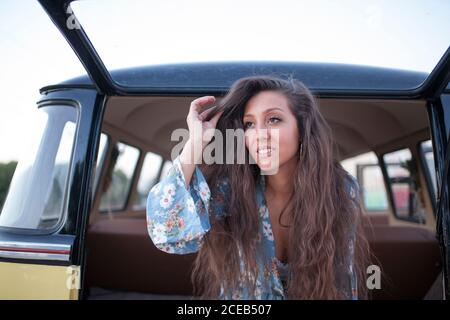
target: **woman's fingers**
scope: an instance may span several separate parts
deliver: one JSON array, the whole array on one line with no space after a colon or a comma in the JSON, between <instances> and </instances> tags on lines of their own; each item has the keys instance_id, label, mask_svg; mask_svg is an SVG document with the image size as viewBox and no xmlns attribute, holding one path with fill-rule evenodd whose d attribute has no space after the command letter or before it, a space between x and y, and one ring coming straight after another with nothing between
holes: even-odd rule
<instances>
[{"instance_id":1,"label":"woman's fingers","mask_svg":"<svg viewBox=\"0 0 450 320\"><path fill-rule=\"evenodd\" d=\"M213 96L203 96L192 101L190 106L189 113L195 120L196 117L197 119L200 112L205 105L212 103L215 101L215 97Z\"/></svg>"},{"instance_id":2,"label":"woman's fingers","mask_svg":"<svg viewBox=\"0 0 450 320\"><path fill-rule=\"evenodd\" d=\"M216 128L217 123L221 115L223 114L224 110L221 110L221 111L214 115L209 121L211 123L212 127L212 128Z\"/></svg>"},{"instance_id":3,"label":"woman's fingers","mask_svg":"<svg viewBox=\"0 0 450 320\"><path fill-rule=\"evenodd\" d=\"M206 110L205 110L199 115L199 119L203 121L208 118L209 114L218 107L216 106L214 106L210 108Z\"/></svg>"},{"instance_id":4,"label":"woman's fingers","mask_svg":"<svg viewBox=\"0 0 450 320\"><path fill-rule=\"evenodd\" d=\"M211 141L211 140L214 135L214 133L218 120L222 114L223 113L223 109L222 111L218 112L208 121L204 121L203 124L203 128L206 129L210 129L203 133L203 141L205 142L207 142Z\"/></svg>"},{"instance_id":5,"label":"woman's fingers","mask_svg":"<svg viewBox=\"0 0 450 320\"><path fill-rule=\"evenodd\" d=\"M208 142L212 139L213 133L211 130L205 130L208 129L215 129L218 120L223 111L218 112L210 119L206 121L215 110L217 110L217 105L201 112L204 107L215 102L216 100L214 96L203 96L192 101L187 119L189 129L191 137L195 142L201 139L203 148L204 143Z\"/></svg>"}]
</instances>

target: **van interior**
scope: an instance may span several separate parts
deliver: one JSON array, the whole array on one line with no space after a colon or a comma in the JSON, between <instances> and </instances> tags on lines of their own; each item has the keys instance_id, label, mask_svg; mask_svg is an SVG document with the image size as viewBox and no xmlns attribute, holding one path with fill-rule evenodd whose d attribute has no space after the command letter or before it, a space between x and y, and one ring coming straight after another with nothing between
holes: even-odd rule
<instances>
[{"instance_id":1,"label":"van interior","mask_svg":"<svg viewBox=\"0 0 450 320\"><path fill-rule=\"evenodd\" d=\"M359 181L366 213L365 231L372 251L382 271L381 288L370 290L372 299L442 299L442 283L440 253L435 233L436 179L428 118L425 101L405 100L318 98L318 102L322 112L332 129L337 148L336 155ZM171 133L178 128L187 128L186 117L191 101L196 97L186 96L137 96L133 97L110 97L106 103L96 167L93 200L87 235L87 256L84 299L194 299L190 277L195 254L178 255L164 253L155 247L147 234L145 204L149 189L164 176L171 164L171 150L179 141L171 141Z\"/></svg>"}]
</instances>

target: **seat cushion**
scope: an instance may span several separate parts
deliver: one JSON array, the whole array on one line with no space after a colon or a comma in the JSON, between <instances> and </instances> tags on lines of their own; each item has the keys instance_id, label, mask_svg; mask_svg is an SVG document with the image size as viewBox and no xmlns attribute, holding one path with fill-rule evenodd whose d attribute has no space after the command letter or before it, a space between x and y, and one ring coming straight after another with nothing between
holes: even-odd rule
<instances>
[{"instance_id":1,"label":"seat cushion","mask_svg":"<svg viewBox=\"0 0 450 320\"><path fill-rule=\"evenodd\" d=\"M178 255L165 253L156 248L147 233L146 220L141 218L122 218L110 220L100 220L89 228L87 238L87 254L86 279L88 286L94 286L109 289L118 289L126 291L144 292L158 294L192 295L192 287L190 279L191 269L196 254Z\"/></svg>"},{"instance_id":2,"label":"seat cushion","mask_svg":"<svg viewBox=\"0 0 450 320\"><path fill-rule=\"evenodd\" d=\"M144 293L181 295L192 296L192 287L190 277L193 263L197 254L178 255L164 253L155 247L148 235L146 227L146 220L142 218L120 218L98 221L89 228L87 238L87 266L86 277L87 285L101 288ZM381 290L372 290L372 299L422 299L432 285L441 269L439 248L433 232L419 227L392 227L384 225L378 225L371 228L365 228L370 246L382 269Z\"/></svg>"},{"instance_id":3,"label":"seat cushion","mask_svg":"<svg viewBox=\"0 0 450 320\"><path fill-rule=\"evenodd\" d=\"M376 226L372 228L366 228L366 232L370 246L382 269L381 286L381 290L372 290L373 295L373 299L422 299L434 282L441 269L441 263L438 243L433 232L419 227L387 226Z\"/></svg>"}]
</instances>

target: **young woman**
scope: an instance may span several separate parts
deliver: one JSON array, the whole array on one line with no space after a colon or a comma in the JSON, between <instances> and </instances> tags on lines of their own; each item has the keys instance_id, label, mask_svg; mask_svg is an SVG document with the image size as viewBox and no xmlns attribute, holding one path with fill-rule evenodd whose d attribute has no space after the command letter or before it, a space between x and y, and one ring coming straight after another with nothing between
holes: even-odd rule
<instances>
[{"instance_id":1,"label":"young woman","mask_svg":"<svg viewBox=\"0 0 450 320\"><path fill-rule=\"evenodd\" d=\"M368 245L361 231L362 210L357 183L342 167L335 157L330 128L320 113L315 99L309 90L299 81L291 78L287 80L270 76L253 76L237 80L216 107L201 111L204 107L216 102L213 96L204 96L192 101L187 119L190 137L165 178L153 187L148 196L147 209L148 232L154 244L162 251L179 254L198 252L192 278L197 293L206 298L237 299L354 299L366 297L365 270L367 266ZM217 140L205 129L215 129L225 137L227 129L243 130L245 137L245 157L253 161L238 162L239 152L234 152L234 163L197 164L202 158L202 151ZM239 151L233 142L234 151Z\"/></svg>"}]
</instances>

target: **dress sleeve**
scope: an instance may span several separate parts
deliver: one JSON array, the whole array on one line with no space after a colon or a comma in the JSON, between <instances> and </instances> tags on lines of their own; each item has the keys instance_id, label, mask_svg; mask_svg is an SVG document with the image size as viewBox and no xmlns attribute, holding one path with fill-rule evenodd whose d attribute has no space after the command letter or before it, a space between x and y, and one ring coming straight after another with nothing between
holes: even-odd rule
<instances>
[{"instance_id":1,"label":"dress sleeve","mask_svg":"<svg viewBox=\"0 0 450 320\"><path fill-rule=\"evenodd\" d=\"M209 216L210 210L217 215L223 215L226 201L225 196L218 193L218 201L211 201L211 191L200 169L196 166L189 186L186 185L180 162L179 155L174 161L166 176L157 184L153 186L148 195L146 208L147 230L151 239L157 248L168 253L183 254L192 253L198 251L201 245L203 237L211 228Z\"/></svg>"}]
</instances>

